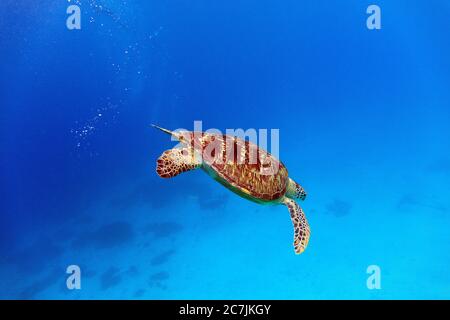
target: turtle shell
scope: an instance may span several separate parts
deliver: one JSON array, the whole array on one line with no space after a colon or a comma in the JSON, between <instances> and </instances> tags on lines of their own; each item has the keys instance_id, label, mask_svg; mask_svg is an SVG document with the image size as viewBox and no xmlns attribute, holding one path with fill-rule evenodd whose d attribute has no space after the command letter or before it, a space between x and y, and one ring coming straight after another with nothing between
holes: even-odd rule
<instances>
[{"instance_id":1,"label":"turtle shell","mask_svg":"<svg viewBox=\"0 0 450 320\"><path fill-rule=\"evenodd\" d=\"M268 152L258 147L256 144L239 138L226 135L210 134L204 133L201 138L201 142L203 165L214 172L222 181L230 185L248 197L257 199L264 202L272 201L280 198L285 194L288 180L288 172L284 165L277 159Z\"/></svg>"}]
</instances>

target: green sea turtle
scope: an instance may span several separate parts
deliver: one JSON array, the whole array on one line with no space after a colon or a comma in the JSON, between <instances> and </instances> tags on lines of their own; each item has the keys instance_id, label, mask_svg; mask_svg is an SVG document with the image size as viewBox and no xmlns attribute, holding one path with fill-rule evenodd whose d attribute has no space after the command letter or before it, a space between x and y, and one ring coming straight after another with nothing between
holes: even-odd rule
<instances>
[{"instance_id":1,"label":"green sea turtle","mask_svg":"<svg viewBox=\"0 0 450 320\"><path fill-rule=\"evenodd\" d=\"M194 131L171 131L157 126L151 125L170 135L180 142L177 147L163 152L157 161L156 173L163 178L171 178L183 172L201 168L214 179L230 190L246 199L262 204L283 204L287 206L290 214L294 229L294 246L296 254L301 254L307 247L310 235L310 228L304 213L300 206L296 203L295 199L305 200L306 193L300 185L288 177L287 169L281 162L269 153L252 143L233 136Z\"/></svg>"}]
</instances>

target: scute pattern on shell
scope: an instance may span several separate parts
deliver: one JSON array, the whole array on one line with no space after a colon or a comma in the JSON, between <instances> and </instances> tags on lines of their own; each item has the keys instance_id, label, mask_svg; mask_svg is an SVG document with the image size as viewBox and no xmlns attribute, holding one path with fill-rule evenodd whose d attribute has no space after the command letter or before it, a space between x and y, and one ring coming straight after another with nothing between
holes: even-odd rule
<instances>
[{"instance_id":1,"label":"scute pattern on shell","mask_svg":"<svg viewBox=\"0 0 450 320\"><path fill-rule=\"evenodd\" d=\"M288 174L287 170L283 164L269 153L253 143L238 138L225 135L211 134L203 133L200 138L192 139L194 148L198 150L202 148L203 163L209 166L221 177L229 183L243 192L248 194L256 198L268 201L279 199L285 194L288 178Z\"/></svg>"}]
</instances>

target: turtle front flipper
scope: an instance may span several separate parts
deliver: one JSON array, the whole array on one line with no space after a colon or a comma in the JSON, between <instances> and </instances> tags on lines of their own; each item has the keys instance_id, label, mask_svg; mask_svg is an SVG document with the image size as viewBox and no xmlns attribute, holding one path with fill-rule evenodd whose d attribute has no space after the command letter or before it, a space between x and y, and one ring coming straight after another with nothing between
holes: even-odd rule
<instances>
[{"instance_id":1,"label":"turtle front flipper","mask_svg":"<svg viewBox=\"0 0 450 320\"><path fill-rule=\"evenodd\" d=\"M283 199L283 203L288 207L293 225L294 229L294 243L295 253L299 254L303 253L307 246L309 241L310 235L310 228L305 215L303 211L299 205L293 200L286 197Z\"/></svg>"},{"instance_id":2,"label":"turtle front flipper","mask_svg":"<svg viewBox=\"0 0 450 320\"><path fill-rule=\"evenodd\" d=\"M156 171L159 176L163 178L171 178L181 173L188 171L193 170L201 166L201 159L197 156L192 148L175 148L173 149L167 150L158 158L157 163Z\"/></svg>"}]
</instances>

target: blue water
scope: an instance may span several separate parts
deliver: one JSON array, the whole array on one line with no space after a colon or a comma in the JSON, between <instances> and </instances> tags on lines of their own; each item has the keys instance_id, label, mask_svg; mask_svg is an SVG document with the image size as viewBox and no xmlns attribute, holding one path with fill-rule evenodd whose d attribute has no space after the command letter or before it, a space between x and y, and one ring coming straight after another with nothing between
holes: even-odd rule
<instances>
[{"instance_id":1,"label":"blue water","mask_svg":"<svg viewBox=\"0 0 450 320\"><path fill-rule=\"evenodd\" d=\"M450 6L448 1L373 1L381 7L382 30L368 30L366 25L368 1L285 0L209 1L205 0L137 1L26 1L4 0L0 1L0 298L15 299L216 299L412 299L450 299L450 187L450 43L448 39ZM167 180L159 179L154 170L157 157L175 144L165 135L149 126L152 122L170 129L192 129L194 120L202 120L204 128L280 129L280 158L288 168L290 176L304 186L309 196L301 204L311 224L312 236L306 252L298 256L293 253L291 223L286 206L260 206L235 195L198 170ZM67 7L75 3L81 7L82 30L66 29ZM66 289L66 269L70 264L81 267L81 290ZM369 290L366 284L369 265L379 265L381 288Z\"/></svg>"}]
</instances>

